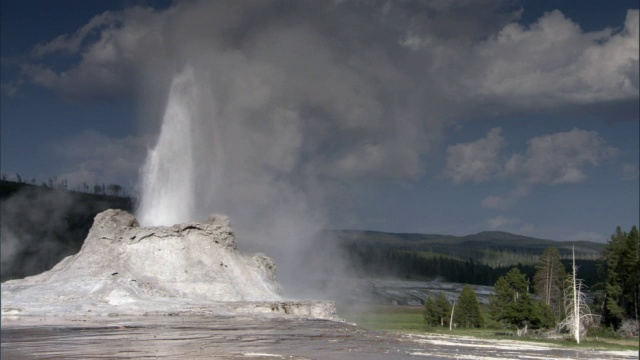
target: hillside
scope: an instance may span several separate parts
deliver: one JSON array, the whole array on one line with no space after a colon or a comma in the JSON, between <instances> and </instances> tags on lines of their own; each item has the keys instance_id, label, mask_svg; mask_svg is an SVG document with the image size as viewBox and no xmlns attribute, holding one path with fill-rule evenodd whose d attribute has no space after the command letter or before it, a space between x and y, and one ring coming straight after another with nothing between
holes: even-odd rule
<instances>
[{"instance_id":1,"label":"hillside","mask_svg":"<svg viewBox=\"0 0 640 360\"><path fill-rule=\"evenodd\" d=\"M552 246L556 247L564 258L569 258L575 246L576 259L594 260L600 257L605 244L583 241L558 241L541 239L497 231L487 231L472 235L458 236L434 234L390 233L371 231L343 230L329 230L326 235L337 238L340 243L349 246L369 246L384 249L420 251L452 256L463 260L472 259L493 266L500 266L521 263L535 262L546 248Z\"/></svg>"},{"instance_id":2,"label":"hillside","mask_svg":"<svg viewBox=\"0 0 640 360\"><path fill-rule=\"evenodd\" d=\"M485 285L491 285L511 268L515 266L531 277L535 270L535 264L545 249L552 246L557 248L567 266L574 246L581 277L587 285L593 285L597 280L597 260L601 255L605 244L583 241L558 241L536 238L496 231L489 231L463 236L457 236L436 234L390 233L371 231L349 230L331 230L324 233L324 240L344 249L355 269L364 275L401 277L406 279L423 280L443 279L449 281Z\"/></svg>"},{"instance_id":3,"label":"hillside","mask_svg":"<svg viewBox=\"0 0 640 360\"><path fill-rule=\"evenodd\" d=\"M95 215L109 208L117 208L128 211L132 210L134 206L132 198L112 196L101 194L91 194L7 181L0 181L0 228L2 252L1 273L1 281L37 274L49 269L65 257L78 252L93 222Z\"/></svg>"}]
</instances>

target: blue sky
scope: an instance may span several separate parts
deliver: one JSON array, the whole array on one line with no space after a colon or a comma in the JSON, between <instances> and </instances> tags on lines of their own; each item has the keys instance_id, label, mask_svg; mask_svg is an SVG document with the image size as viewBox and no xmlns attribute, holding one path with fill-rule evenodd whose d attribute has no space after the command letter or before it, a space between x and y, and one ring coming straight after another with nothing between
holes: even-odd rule
<instances>
[{"instance_id":1,"label":"blue sky","mask_svg":"<svg viewBox=\"0 0 640 360\"><path fill-rule=\"evenodd\" d=\"M198 144L202 155L216 151L231 159L222 163L204 155L202 167L218 167L229 194L205 194L197 213L223 211L238 216L240 223L254 219L246 207L284 207L282 214L303 212L326 227L464 235L485 230L500 230L550 239L604 241L619 225L626 229L639 222L638 1L494 1L471 2L351 2L288 4L281 2L234 2L72 1L2 2L1 173L41 181L55 175L73 184L116 183L140 189L139 170L157 139L173 81L187 62L195 68L197 88L209 90L214 106L201 106L199 123L210 132L215 121L221 138L217 150ZM247 200L251 191L265 202Z\"/></svg>"}]
</instances>

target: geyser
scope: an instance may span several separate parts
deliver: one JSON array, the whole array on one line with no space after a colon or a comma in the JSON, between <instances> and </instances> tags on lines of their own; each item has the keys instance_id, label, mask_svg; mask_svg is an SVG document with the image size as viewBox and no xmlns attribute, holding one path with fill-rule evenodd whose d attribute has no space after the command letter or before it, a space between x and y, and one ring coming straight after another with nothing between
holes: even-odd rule
<instances>
[{"instance_id":1,"label":"geyser","mask_svg":"<svg viewBox=\"0 0 640 360\"><path fill-rule=\"evenodd\" d=\"M236 250L235 236L225 216L214 216L204 223L185 223L172 226L140 227L135 217L123 210L108 210L97 215L92 228L79 253L66 258L49 271L25 279L8 281L2 284L2 320L14 317L65 317L113 315L212 314L224 315L258 313L323 318L334 318L335 311L333 303L316 301L304 302L283 300L279 293L280 288L275 276L275 265L271 259L261 254L249 256Z\"/></svg>"},{"instance_id":2,"label":"geyser","mask_svg":"<svg viewBox=\"0 0 640 360\"><path fill-rule=\"evenodd\" d=\"M192 68L187 68L183 73L174 78L171 88L159 138L155 148L150 151L142 171L142 194L140 206L138 212L141 223L148 226L157 225L168 225L178 222L192 221L194 202L194 158L193 154L194 138L193 133L194 113L198 107L196 89L194 85L194 74Z\"/></svg>"},{"instance_id":3,"label":"geyser","mask_svg":"<svg viewBox=\"0 0 640 360\"><path fill-rule=\"evenodd\" d=\"M173 78L168 95L157 142L149 152L141 173L141 198L136 214L143 226L169 225L200 219L213 212L225 213L234 219L235 230L244 238L243 249L254 252L263 252L275 258L280 267L279 278L291 294L301 295L300 288L310 288L307 275L321 274L322 270L310 269L307 254L320 254L313 243L314 236L324 227L323 191L312 168L302 158L304 120L297 109L269 103L272 92L268 87L258 96L254 94L255 89L246 87L254 81L263 82L256 70L262 67L256 64L245 64L246 59L235 55L207 58L207 62L195 61L193 66L188 64Z\"/></svg>"}]
</instances>

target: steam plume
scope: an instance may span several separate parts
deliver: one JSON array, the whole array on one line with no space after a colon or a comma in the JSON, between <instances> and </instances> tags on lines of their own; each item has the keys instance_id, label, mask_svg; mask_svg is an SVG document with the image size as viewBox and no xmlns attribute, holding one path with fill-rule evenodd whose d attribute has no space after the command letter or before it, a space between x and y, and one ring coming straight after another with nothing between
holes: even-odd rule
<instances>
[{"instance_id":1,"label":"steam plume","mask_svg":"<svg viewBox=\"0 0 640 360\"><path fill-rule=\"evenodd\" d=\"M63 73L36 63L23 67L31 81L72 98L131 96L139 100L148 122L145 127L159 133L158 141L150 152L142 174L142 200L139 215L144 225L164 224L203 219L213 211L230 215L241 246L266 253L277 260L280 278L309 275L320 270L309 267L308 254L316 255L317 264L333 264L337 256L329 255L324 262L319 254L325 245L312 241L314 233L348 214L335 204L348 206L373 181L402 181L423 177L432 151L441 145L443 129L453 123L490 114L558 106L637 99L638 10L630 10L621 31L588 33L558 11L547 13L528 27L515 22L521 11L510 2L485 0L452 2L355 1L343 2L283 1L181 1L164 10L137 7L98 16L71 36L62 36L34 49L34 56L43 57L55 52L77 53L81 61ZM325 204L332 204L332 213L327 213Z\"/></svg>"}]
</instances>

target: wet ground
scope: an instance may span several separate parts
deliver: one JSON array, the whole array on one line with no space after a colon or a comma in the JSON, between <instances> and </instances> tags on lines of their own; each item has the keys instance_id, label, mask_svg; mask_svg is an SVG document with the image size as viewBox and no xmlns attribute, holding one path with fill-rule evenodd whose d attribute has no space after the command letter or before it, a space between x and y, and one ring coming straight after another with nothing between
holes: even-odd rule
<instances>
[{"instance_id":1,"label":"wet ground","mask_svg":"<svg viewBox=\"0 0 640 360\"><path fill-rule=\"evenodd\" d=\"M461 337L412 335L370 331L349 324L325 320L313 320L277 318L183 316L166 316L162 317L127 318L105 318L97 322L75 321L60 325L34 321L28 325L23 321L3 320L1 334L1 359L129 359L161 358L174 359L477 359L637 359L638 354L632 351L620 352L608 352L593 350L576 350L517 341L492 341Z\"/></svg>"}]
</instances>

